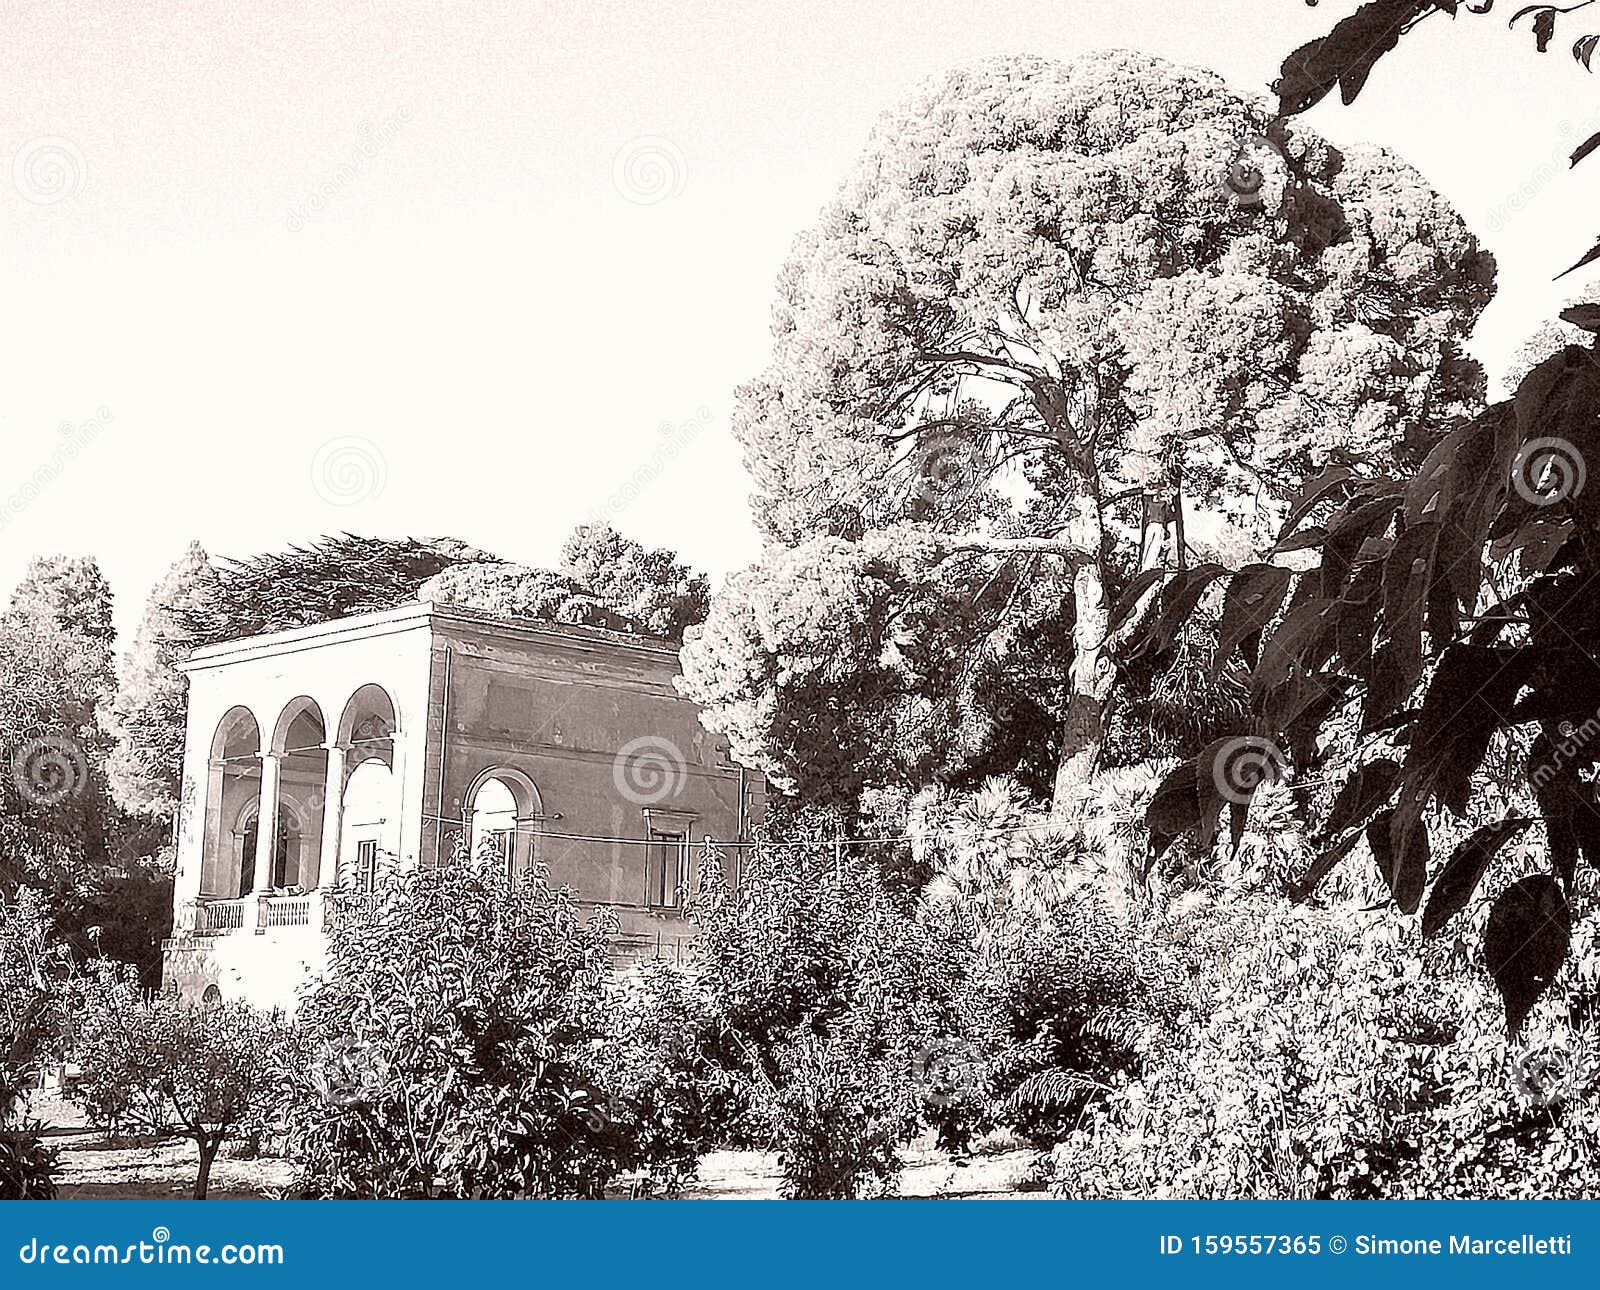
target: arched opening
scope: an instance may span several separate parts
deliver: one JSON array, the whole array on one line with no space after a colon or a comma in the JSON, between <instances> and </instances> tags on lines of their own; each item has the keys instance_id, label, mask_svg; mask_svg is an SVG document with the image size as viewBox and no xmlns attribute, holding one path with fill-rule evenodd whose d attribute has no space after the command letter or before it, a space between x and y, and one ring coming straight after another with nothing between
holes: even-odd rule
<instances>
[{"instance_id":1,"label":"arched opening","mask_svg":"<svg viewBox=\"0 0 1600 1290\"><path fill-rule=\"evenodd\" d=\"M359 687L346 703L339 720L336 737L344 764L344 787L339 819L336 867L340 887L371 892L381 877L397 865L400 839L400 801L396 743L398 716L393 700L383 686L370 683Z\"/></svg>"},{"instance_id":2,"label":"arched opening","mask_svg":"<svg viewBox=\"0 0 1600 1290\"><path fill-rule=\"evenodd\" d=\"M202 856L201 896L222 899L235 899L249 893L253 878L253 852L242 851L243 841L234 826L246 810L259 801L262 776L262 739L256 717L247 707L239 706L229 710L220 720L212 741L206 802L204 846Z\"/></svg>"},{"instance_id":3,"label":"arched opening","mask_svg":"<svg viewBox=\"0 0 1600 1290\"><path fill-rule=\"evenodd\" d=\"M486 861L492 858L508 879L514 878L517 834L517 806L515 797L508 786L500 779L490 779L482 785L472 803L470 818L470 854L475 860Z\"/></svg>"},{"instance_id":4,"label":"arched opening","mask_svg":"<svg viewBox=\"0 0 1600 1290\"><path fill-rule=\"evenodd\" d=\"M344 790L343 823L340 844L340 885L348 889L371 892L384 875L392 871L397 859L400 827L397 782L388 764L375 756L364 761L350 774Z\"/></svg>"},{"instance_id":5,"label":"arched opening","mask_svg":"<svg viewBox=\"0 0 1600 1290\"><path fill-rule=\"evenodd\" d=\"M489 857L509 880L515 880L527 871L535 859L537 826L543 815L542 802L537 788L527 775L513 768L487 769L475 778L465 798L466 834L470 856L480 861Z\"/></svg>"},{"instance_id":6,"label":"arched opening","mask_svg":"<svg viewBox=\"0 0 1600 1290\"><path fill-rule=\"evenodd\" d=\"M321 709L313 699L302 696L291 701L280 715L271 740L271 751L279 757L278 806L278 845L274 853L269 885L275 889L308 890L318 885L324 814L326 809L328 759L326 726Z\"/></svg>"},{"instance_id":7,"label":"arched opening","mask_svg":"<svg viewBox=\"0 0 1600 1290\"><path fill-rule=\"evenodd\" d=\"M384 688L376 684L367 684L357 689L346 704L338 726L338 741L346 749L347 767L353 769L369 759L380 759L391 770L395 769L395 735L398 729L397 713L392 700Z\"/></svg>"}]
</instances>

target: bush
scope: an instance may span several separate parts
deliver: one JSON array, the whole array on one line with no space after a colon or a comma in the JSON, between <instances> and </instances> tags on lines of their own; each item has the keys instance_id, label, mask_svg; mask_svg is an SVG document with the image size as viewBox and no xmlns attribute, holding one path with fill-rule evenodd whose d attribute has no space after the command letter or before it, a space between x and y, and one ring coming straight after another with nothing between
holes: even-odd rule
<instances>
[{"instance_id":1,"label":"bush","mask_svg":"<svg viewBox=\"0 0 1600 1290\"><path fill-rule=\"evenodd\" d=\"M257 1138L277 1104L278 1072L294 1037L279 1017L236 1002L205 1009L191 1007L167 996L146 997L131 968L103 963L80 988L72 1026L72 1052L82 1069L75 1100L109 1132L128 1130L195 1141L199 1159L193 1198L206 1199L214 1160L225 1143Z\"/></svg>"},{"instance_id":2,"label":"bush","mask_svg":"<svg viewBox=\"0 0 1600 1290\"><path fill-rule=\"evenodd\" d=\"M58 1155L43 1144L39 1125L25 1116L26 1096L59 1041L61 992L71 969L70 955L53 935L48 907L39 894L22 888L11 900L0 898L0 1199L52 1199L55 1195L54 1176Z\"/></svg>"},{"instance_id":3,"label":"bush","mask_svg":"<svg viewBox=\"0 0 1600 1290\"><path fill-rule=\"evenodd\" d=\"M614 1031L608 920L583 921L570 890L552 890L541 869L513 886L495 868L457 858L447 865L391 878L376 901L347 903L331 928L328 977L306 996L297 1015L312 1061L287 1073L291 1150L298 1164L296 1191L306 1197L423 1198L600 1197L612 1181L640 1160L623 1118L612 1114L615 1090L606 1088L605 1037Z\"/></svg>"},{"instance_id":4,"label":"bush","mask_svg":"<svg viewBox=\"0 0 1600 1290\"><path fill-rule=\"evenodd\" d=\"M749 855L736 891L712 871L687 911L698 926L694 960L686 969L654 969L641 988L656 1008L655 1034L677 1030L681 1039L647 1048L657 1105L668 1105L697 1153L718 1145L777 1147L785 1195L804 1199L892 1192L899 1146L914 1134L923 1102L921 1055L954 1036L956 983L966 954L965 941L946 924L921 918L914 897L894 890L874 861L837 853L827 844L776 839Z\"/></svg>"},{"instance_id":5,"label":"bush","mask_svg":"<svg viewBox=\"0 0 1600 1290\"><path fill-rule=\"evenodd\" d=\"M1321 909L1288 905L1279 894L1234 894L1192 903L1167 928L1172 940L1205 967L1195 1012L1171 1032L1146 1073L1121 1074L1090 1108L1081 1129L1055 1150L1052 1162L1056 1191L1071 1196L1239 1198L1371 1197L1494 1198L1592 1195L1600 1144L1594 1013L1589 1005L1570 1015L1551 1005L1533 1015L1519 1040L1509 1043L1495 1016L1488 978L1466 964L1463 942L1436 942L1419 955L1408 920L1393 912L1341 904ZM1579 1000L1596 998L1592 967L1571 985Z\"/></svg>"}]
</instances>

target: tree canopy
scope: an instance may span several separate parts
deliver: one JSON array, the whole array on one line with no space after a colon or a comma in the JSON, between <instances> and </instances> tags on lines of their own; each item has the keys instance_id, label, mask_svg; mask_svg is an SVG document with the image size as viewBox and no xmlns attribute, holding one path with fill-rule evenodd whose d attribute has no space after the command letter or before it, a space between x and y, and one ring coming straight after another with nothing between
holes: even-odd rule
<instances>
[{"instance_id":1,"label":"tree canopy","mask_svg":"<svg viewBox=\"0 0 1600 1290\"><path fill-rule=\"evenodd\" d=\"M963 625L938 672L974 676L1003 668L1048 599L1069 668L1035 693L1054 709L1057 802L1101 762L1118 662L1112 601L1147 570L1185 566L1196 553L1235 566L1263 547L1297 480L1332 462L1377 469L1421 458L1447 425L1480 407L1484 375L1461 344L1492 290L1493 264L1455 212L1407 165L1379 149L1337 150L1306 129L1273 121L1267 104L1239 96L1215 76L1128 52L1059 61L999 59L941 75L883 117L836 199L799 239L779 281L772 366L739 392L735 426L757 487L755 515L770 545L762 561L716 599L705 633L684 654L687 687L736 751L789 779L838 732L824 719L805 749L779 733L808 723L805 675L902 671L899 646L924 615ZM841 545L868 543L865 560L893 566L915 595L888 598L845 646L815 627L838 609ZM759 588L788 582L815 607Z\"/></svg>"}]
</instances>

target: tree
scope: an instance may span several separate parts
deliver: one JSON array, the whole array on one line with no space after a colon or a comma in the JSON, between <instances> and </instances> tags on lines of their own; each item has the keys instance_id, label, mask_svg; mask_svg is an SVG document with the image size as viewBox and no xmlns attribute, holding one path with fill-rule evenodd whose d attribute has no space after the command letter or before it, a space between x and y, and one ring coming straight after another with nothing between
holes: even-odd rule
<instances>
[{"instance_id":1,"label":"tree","mask_svg":"<svg viewBox=\"0 0 1600 1290\"><path fill-rule=\"evenodd\" d=\"M692 573L670 549L649 549L605 524L579 525L562 547L561 569L605 603L617 609L646 634L675 641L681 640L686 628L705 620L709 599L709 581L705 575Z\"/></svg>"},{"instance_id":2,"label":"tree","mask_svg":"<svg viewBox=\"0 0 1600 1290\"><path fill-rule=\"evenodd\" d=\"M500 615L599 627L677 641L687 626L704 619L709 586L705 576L691 573L670 550L650 550L605 525L580 525L563 546L560 571L510 563L485 562L452 566L431 579L417 592L420 597Z\"/></svg>"},{"instance_id":3,"label":"tree","mask_svg":"<svg viewBox=\"0 0 1600 1290\"><path fill-rule=\"evenodd\" d=\"M117 741L107 761L107 783L116 802L128 812L167 819L177 810L183 758L188 680L173 666L189 653L193 643L179 616L196 606L211 573L208 558L199 544L193 542L152 591L132 646L122 659L120 685L113 699L100 710L101 725Z\"/></svg>"},{"instance_id":4,"label":"tree","mask_svg":"<svg viewBox=\"0 0 1600 1290\"><path fill-rule=\"evenodd\" d=\"M1271 125L1264 107L1230 92L1217 77L1120 52L1059 63L1030 59L988 62L939 77L881 121L862 159L816 227L801 236L780 281L772 367L740 392L735 425L757 486L756 517L772 548L798 548L820 536L857 544L876 531L923 562L931 546L951 561L949 608L972 586L1050 584L1070 603L1072 665L1062 687L1055 790L1058 804L1099 763L1110 713L1117 637L1110 602L1123 588L1148 589L1154 569L1187 564L1194 508L1214 511L1251 546L1257 512L1322 463L1414 460L1452 418L1479 405L1483 375L1460 345L1489 296L1493 266L1454 211L1404 164L1377 149L1338 151L1305 129ZM713 728L728 730L738 756L773 761L741 714L784 702L758 666L713 658L714 646L685 654L686 680ZM969 628L965 657L993 650L1003 665L1023 592L1002 596ZM702 640L751 638L749 590L764 568L715 604ZM836 666L881 667L883 641ZM892 636L903 625L893 612L880 618Z\"/></svg>"},{"instance_id":5,"label":"tree","mask_svg":"<svg viewBox=\"0 0 1600 1290\"><path fill-rule=\"evenodd\" d=\"M115 635L112 620L112 592L97 562L91 557L34 557L29 563L23 579L13 592L10 609L12 615L48 622L60 629L103 644L109 650Z\"/></svg>"},{"instance_id":6,"label":"tree","mask_svg":"<svg viewBox=\"0 0 1600 1290\"><path fill-rule=\"evenodd\" d=\"M636 1159L631 1145L609 1113L610 1093L598 1084L609 1026L610 924L583 920L570 890L551 890L542 873L510 885L492 862L471 862L459 855L439 868L396 876L374 902L344 907L330 930L328 975L304 998L296 1015L312 1059L287 1070L291 1151L300 1165L296 1190L308 1197L385 1198L595 1197Z\"/></svg>"},{"instance_id":7,"label":"tree","mask_svg":"<svg viewBox=\"0 0 1600 1290\"><path fill-rule=\"evenodd\" d=\"M285 1047L291 1042L290 1031L279 1017L236 1002L205 1009L189 1006L168 995L146 998L132 973L107 964L82 984L72 1020L72 1051L82 1071L75 1097L101 1125L193 1140L199 1157L193 1199L206 1200L214 1160L224 1144L257 1129L275 1104Z\"/></svg>"},{"instance_id":8,"label":"tree","mask_svg":"<svg viewBox=\"0 0 1600 1290\"><path fill-rule=\"evenodd\" d=\"M423 583L451 566L493 560L490 556L455 539L390 540L343 534L282 552L222 562L196 591L193 601L174 610L176 626L190 637L196 647L246 636L323 622L334 618L388 609L416 598Z\"/></svg>"}]
</instances>

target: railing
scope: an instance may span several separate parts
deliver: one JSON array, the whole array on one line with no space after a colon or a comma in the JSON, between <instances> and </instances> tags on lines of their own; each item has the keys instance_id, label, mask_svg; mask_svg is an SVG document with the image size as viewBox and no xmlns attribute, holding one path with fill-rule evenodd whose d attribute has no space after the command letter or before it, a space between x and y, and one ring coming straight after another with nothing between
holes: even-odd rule
<instances>
[{"instance_id":1,"label":"railing","mask_svg":"<svg viewBox=\"0 0 1600 1290\"><path fill-rule=\"evenodd\" d=\"M199 904L196 910L195 929L197 935L217 935L241 930L244 926L245 900L208 900Z\"/></svg>"},{"instance_id":2,"label":"railing","mask_svg":"<svg viewBox=\"0 0 1600 1290\"><path fill-rule=\"evenodd\" d=\"M312 921L312 898L308 896L268 897L262 901L259 926L263 928L278 928L310 926Z\"/></svg>"}]
</instances>

